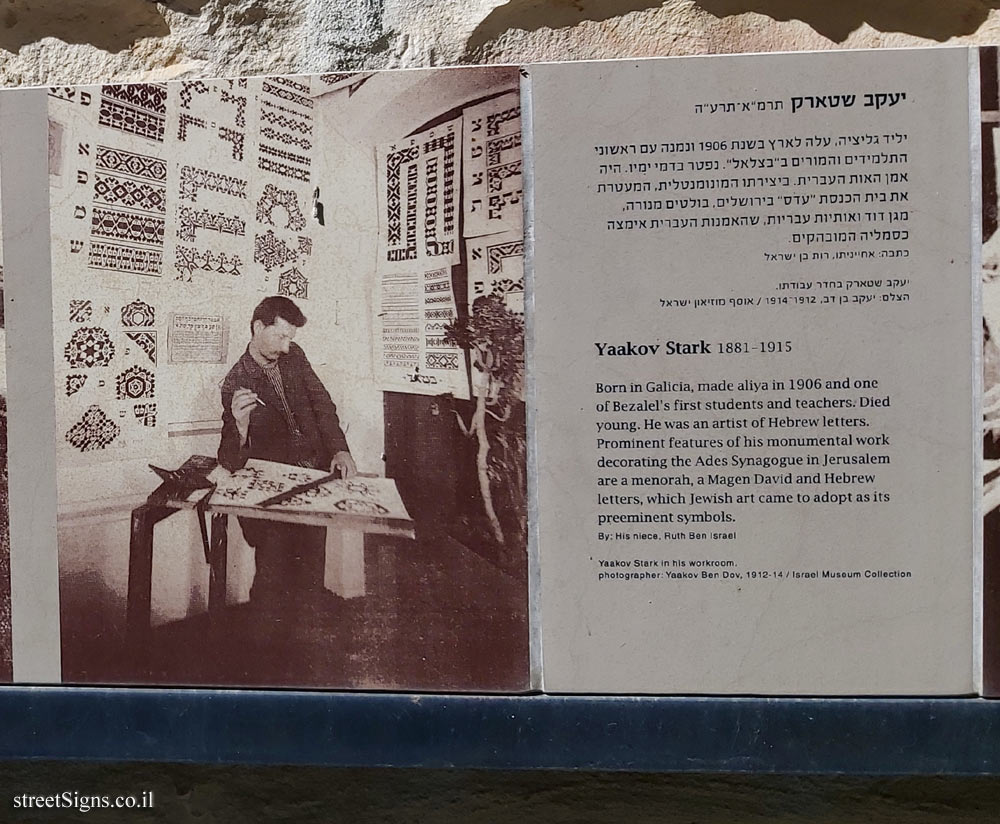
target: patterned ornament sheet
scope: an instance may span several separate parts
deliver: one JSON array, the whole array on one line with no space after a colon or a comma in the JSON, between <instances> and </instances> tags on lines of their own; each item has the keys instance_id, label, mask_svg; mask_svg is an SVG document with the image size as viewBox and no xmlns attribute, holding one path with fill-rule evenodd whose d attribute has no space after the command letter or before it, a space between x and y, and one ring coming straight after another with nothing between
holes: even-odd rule
<instances>
[{"instance_id":1,"label":"patterned ornament sheet","mask_svg":"<svg viewBox=\"0 0 1000 824\"><path fill-rule=\"evenodd\" d=\"M379 147L377 153L380 225L379 238L379 261L381 267L407 266L417 261L435 265L456 264L460 259L458 224L458 211L461 176L462 118L456 119L425 131Z\"/></svg>"},{"instance_id":2,"label":"patterned ornament sheet","mask_svg":"<svg viewBox=\"0 0 1000 824\"><path fill-rule=\"evenodd\" d=\"M50 196L53 232L53 308L56 338L58 440L61 461L90 463L153 455L165 446L167 419L185 421L194 408L207 418L218 414L202 412L204 375L191 373L183 386L199 394L167 393L162 381L171 369L167 355L167 321L179 312L192 312L229 293L248 297L262 290L307 301L316 294L310 264L317 224L312 218L314 133L309 79L284 77L49 89Z\"/></svg>"},{"instance_id":3,"label":"patterned ornament sheet","mask_svg":"<svg viewBox=\"0 0 1000 824\"><path fill-rule=\"evenodd\" d=\"M388 478L355 478L345 480L332 480L267 509L335 515L351 515L375 518L410 519L393 480ZM235 472L216 475L217 487L211 498L211 504L230 504L236 506L256 506L266 499L299 485L327 476L326 471L254 459L250 459L243 468Z\"/></svg>"},{"instance_id":4,"label":"patterned ornament sheet","mask_svg":"<svg viewBox=\"0 0 1000 824\"><path fill-rule=\"evenodd\" d=\"M195 80L168 84L168 142L173 150L170 172L177 185L171 190L173 209L167 246L171 276L182 283L215 289L254 290L308 300L315 223L311 219L315 141L309 77L266 77L234 80Z\"/></svg>"},{"instance_id":5,"label":"patterned ornament sheet","mask_svg":"<svg viewBox=\"0 0 1000 824\"><path fill-rule=\"evenodd\" d=\"M444 341L445 326L456 319L457 313L450 266L434 269L403 271L383 271L380 277L379 302L379 326L375 340L375 357L382 390L431 395L450 394L461 399L469 399L470 391L464 350Z\"/></svg>"},{"instance_id":6,"label":"patterned ornament sheet","mask_svg":"<svg viewBox=\"0 0 1000 824\"><path fill-rule=\"evenodd\" d=\"M115 135L99 134L100 142L93 146L93 180L87 267L95 272L115 272L153 277L162 277L165 234L167 165L165 160L153 153L126 150L115 144Z\"/></svg>"},{"instance_id":7,"label":"patterned ornament sheet","mask_svg":"<svg viewBox=\"0 0 1000 824\"><path fill-rule=\"evenodd\" d=\"M151 453L156 450L152 444L165 436L166 426L157 413L158 392L163 390L157 386L160 332L155 306L141 298L130 299L121 293L91 289L89 298L69 299L56 313L55 324L57 349L56 353L58 452L60 461L71 463L90 463L121 459L123 449L134 446Z\"/></svg>"},{"instance_id":8,"label":"patterned ornament sheet","mask_svg":"<svg viewBox=\"0 0 1000 824\"><path fill-rule=\"evenodd\" d=\"M468 238L508 231L520 234L523 230L523 179L522 140L519 93L513 92L464 110L463 174L464 178L464 236Z\"/></svg>"},{"instance_id":9,"label":"patterned ornament sheet","mask_svg":"<svg viewBox=\"0 0 1000 824\"><path fill-rule=\"evenodd\" d=\"M164 155L166 116L166 87L160 83L49 90L50 150L50 212L53 229L52 270L57 456L61 464L91 464L124 459L129 452L150 455L165 445L166 425L157 408L161 393L158 346L160 339L158 287L165 273L168 215L169 165Z\"/></svg>"},{"instance_id":10,"label":"patterned ornament sheet","mask_svg":"<svg viewBox=\"0 0 1000 824\"><path fill-rule=\"evenodd\" d=\"M491 295L501 298L510 311L522 315L524 311L524 243L520 232L506 232L466 240L468 268L469 305L472 306L477 298Z\"/></svg>"},{"instance_id":11,"label":"patterned ornament sheet","mask_svg":"<svg viewBox=\"0 0 1000 824\"><path fill-rule=\"evenodd\" d=\"M313 160L318 144L314 118L315 103L308 76L268 77L250 81L251 112L257 126L252 148L253 233L252 266L258 288L267 293L283 295L300 302L315 297L315 268L313 264L313 234L318 225L313 216L313 202L318 192Z\"/></svg>"},{"instance_id":12,"label":"patterned ornament sheet","mask_svg":"<svg viewBox=\"0 0 1000 824\"><path fill-rule=\"evenodd\" d=\"M196 80L168 84L168 142L170 149L170 204L165 274L170 278L175 294L192 293L196 290L243 290L248 288L251 234L248 217L252 207L251 176L246 157L249 96L246 80Z\"/></svg>"}]
</instances>

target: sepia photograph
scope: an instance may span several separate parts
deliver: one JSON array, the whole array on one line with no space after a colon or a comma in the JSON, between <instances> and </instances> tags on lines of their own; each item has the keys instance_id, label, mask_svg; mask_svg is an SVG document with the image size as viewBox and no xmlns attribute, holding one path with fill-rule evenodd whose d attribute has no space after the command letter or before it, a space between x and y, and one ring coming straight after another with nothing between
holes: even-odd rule
<instances>
[{"instance_id":1,"label":"sepia photograph","mask_svg":"<svg viewBox=\"0 0 1000 824\"><path fill-rule=\"evenodd\" d=\"M492 67L53 88L48 93L62 678L65 683L258 686L453 691L523 691L531 688L529 659L521 118L518 69Z\"/></svg>"},{"instance_id":2,"label":"sepia photograph","mask_svg":"<svg viewBox=\"0 0 1000 824\"><path fill-rule=\"evenodd\" d=\"M979 48L980 90L982 240L983 382L983 545L982 564L983 586L983 692L995 696L1000 690L1000 654L996 651L1000 640L1000 233L998 229L998 150L997 129L1000 125L1000 93L998 89L998 49L992 46Z\"/></svg>"},{"instance_id":3,"label":"sepia photograph","mask_svg":"<svg viewBox=\"0 0 1000 824\"><path fill-rule=\"evenodd\" d=\"M6 364L6 341L4 317L3 288L3 259L2 232L0 232L0 683L10 682L13 677L12 663L10 559L7 438L7 395Z\"/></svg>"}]
</instances>

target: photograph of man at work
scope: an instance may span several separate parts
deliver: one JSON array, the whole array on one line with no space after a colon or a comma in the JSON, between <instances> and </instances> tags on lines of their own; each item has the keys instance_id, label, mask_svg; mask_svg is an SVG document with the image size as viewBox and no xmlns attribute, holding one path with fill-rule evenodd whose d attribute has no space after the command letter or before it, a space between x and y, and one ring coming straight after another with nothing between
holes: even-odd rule
<instances>
[{"instance_id":1,"label":"photograph of man at work","mask_svg":"<svg viewBox=\"0 0 1000 824\"><path fill-rule=\"evenodd\" d=\"M524 258L520 76L513 66L107 85L82 98L71 89L48 97L55 160L51 177L52 273L58 499L58 671L63 682L86 683L515 692L529 689L527 445L524 339ZM83 99L129 110L129 120L110 119Z\"/></svg>"},{"instance_id":2,"label":"photograph of man at work","mask_svg":"<svg viewBox=\"0 0 1000 824\"><path fill-rule=\"evenodd\" d=\"M227 375L222 386L223 429L218 452L219 463L230 472L243 468L249 457L313 468L325 468L347 479L358 472L340 425L335 405L301 349L294 341L295 333L307 322L303 313L290 298L271 295L256 307L250 322L251 338L244 354ZM248 544L255 549L255 577L250 593L250 603L275 616L289 610L302 599L318 598L322 595L326 528L241 517L239 523Z\"/></svg>"}]
</instances>

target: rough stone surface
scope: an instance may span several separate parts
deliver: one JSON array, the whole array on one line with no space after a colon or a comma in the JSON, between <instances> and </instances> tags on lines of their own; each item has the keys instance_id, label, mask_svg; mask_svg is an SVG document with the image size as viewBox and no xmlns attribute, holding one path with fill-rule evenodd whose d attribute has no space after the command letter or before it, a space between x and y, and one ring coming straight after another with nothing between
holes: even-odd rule
<instances>
[{"instance_id":1,"label":"rough stone surface","mask_svg":"<svg viewBox=\"0 0 1000 824\"><path fill-rule=\"evenodd\" d=\"M505 0L190 0L155 3L148 0L0 0L0 82L7 85L80 83L285 72L662 55L996 42L1000 34L1000 13L995 0L843 0L834 3L805 3L797 0Z\"/></svg>"}]
</instances>

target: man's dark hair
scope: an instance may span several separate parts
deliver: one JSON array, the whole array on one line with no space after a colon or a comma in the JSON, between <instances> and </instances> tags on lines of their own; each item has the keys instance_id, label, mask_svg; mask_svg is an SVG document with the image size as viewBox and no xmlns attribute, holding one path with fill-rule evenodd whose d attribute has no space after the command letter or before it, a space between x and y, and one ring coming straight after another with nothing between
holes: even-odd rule
<instances>
[{"instance_id":1,"label":"man's dark hair","mask_svg":"<svg viewBox=\"0 0 1000 824\"><path fill-rule=\"evenodd\" d=\"M269 296L261 301L255 309L250 322L250 330L252 336L255 321L260 320L267 326L272 326L279 317L295 327L300 328L306 323L306 317L294 302L287 297L279 296Z\"/></svg>"}]
</instances>

